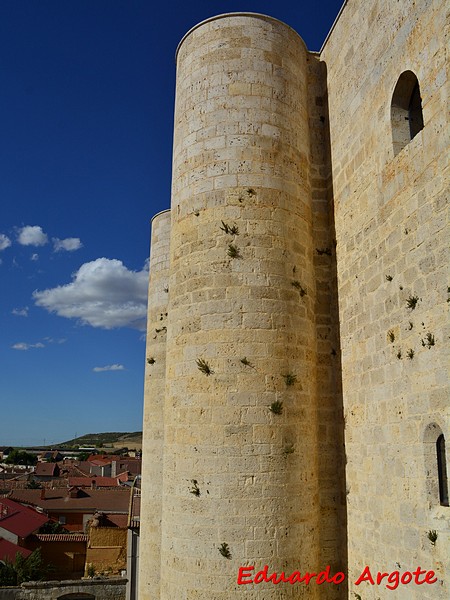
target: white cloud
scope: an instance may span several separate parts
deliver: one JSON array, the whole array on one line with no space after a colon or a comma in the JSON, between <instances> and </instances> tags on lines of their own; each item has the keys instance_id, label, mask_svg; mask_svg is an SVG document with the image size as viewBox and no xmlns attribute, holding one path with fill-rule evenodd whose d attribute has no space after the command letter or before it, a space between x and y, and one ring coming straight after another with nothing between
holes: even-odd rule
<instances>
[{"instance_id":1,"label":"white cloud","mask_svg":"<svg viewBox=\"0 0 450 600\"><path fill-rule=\"evenodd\" d=\"M54 238L52 239L55 252L64 251L75 251L83 247L82 241L78 238L68 238L64 239Z\"/></svg>"},{"instance_id":2,"label":"white cloud","mask_svg":"<svg viewBox=\"0 0 450 600\"><path fill-rule=\"evenodd\" d=\"M39 255L36 253L35 253L31 255L30 260L35 261L37 261L39 259Z\"/></svg>"},{"instance_id":3,"label":"white cloud","mask_svg":"<svg viewBox=\"0 0 450 600\"><path fill-rule=\"evenodd\" d=\"M29 307L27 306L23 308L15 308L12 310L12 314L16 316L19 316L28 317L28 315Z\"/></svg>"},{"instance_id":4,"label":"white cloud","mask_svg":"<svg viewBox=\"0 0 450 600\"><path fill-rule=\"evenodd\" d=\"M26 351L33 348L45 348L44 344L43 344L39 342L35 344L30 344L22 342L23 343L17 343L12 346L13 349L18 350L22 350Z\"/></svg>"},{"instance_id":5,"label":"white cloud","mask_svg":"<svg viewBox=\"0 0 450 600\"><path fill-rule=\"evenodd\" d=\"M102 367L95 367L92 369L94 372L115 371L120 371L125 370L124 366L120 364L112 364L114 365L109 365Z\"/></svg>"},{"instance_id":6,"label":"white cloud","mask_svg":"<svg viewBox=\"0 0 450 600\"><path fill-rule=\"evenodd\" d=\"M47 343L52 344L62 344L66 342L67 340L67 338L63 338L57 339L49 337L45 337L44 339Z\"/></svg>"},{"instance_id":7,"label":"white cloud","mask_svg":"<svg viewBox=\"0 0 450 600\"><path fill-rule=\"evenodd\" d=\"M45 234L40 226L26 226L18 230L19 232L17 238L18 243L22 245L29 246L42 246L48 244L48 238L47 234Z\"/></svg>"},{"instance_id":8,"label":"white cloud","mask_svg":"<svg viewBox=\"0 0 450 600\"><path fill-rule=\"evenodd\" d=\"M3 250L4 250L10 246L11 246L11 241L9 237L4 234L0 234L0 251Z\"/></svg>"},{"instance_id":9,"label":"white cloud","mask_svg":"<svg viewBox=\"0 0 450 600\"><path fill-rule=\"evenodd\" d=\"M148 264L139 272L128 270L120 260L101 258L84 264L73 275L72 283L41 291L35 291L33 295L36 305L44 308L49 312L53 312L62 317L80 319L83 324L88 324L94 327L109 329L123 327L129 327L144 331L146 318L147 304Z\"/></svg>"}]
</instances>

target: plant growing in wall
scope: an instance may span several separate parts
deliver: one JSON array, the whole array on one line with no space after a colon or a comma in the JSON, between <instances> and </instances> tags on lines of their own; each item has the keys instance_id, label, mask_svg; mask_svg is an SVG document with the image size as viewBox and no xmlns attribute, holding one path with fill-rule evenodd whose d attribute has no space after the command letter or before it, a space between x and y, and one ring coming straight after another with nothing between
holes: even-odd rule
<instances>
[{"instance_id":1,"label":"plant growing in wall","mask_svg":"<svg viewBox=\"0 0 450 600\"><path fill-rule=\"evenodd\" d=\"M283 411L283 403L280 401L275 401L270 405L269 409L272 413L277 415L281 415Z\"/></svg>"},{"instance_id":2,"label":"plant growing in wall","mask_svg":"<svg viewBox=\"0 0 450 600\"><path fill-rule=\"evenodd\" d=\"M222 224L220 228L223 231L227 234L234 235L239 235L239 230L236 224L231 226L226 223L223 221L221 221Z\"/></svg>"},{"instance_id":3,"label":"plant growing in wall","mask_svg":"<svg viewBox=\"0 0 450 600\"><path fill-rule=\"evenodd\" d=\"M432 545L435 546L438 536L437 531L435 530L430 530L427 532L427 536Z\"/></svg>"},{"instance_id":4,"label":"plant growing in wall","mask_svg":"<svg viewBox=\"0 0 450 600\"><path fill-rule=\"evenodd\" d=\"M201 494L200 489L198 485L198 481L194 479L190 481L193 484L189 491L189 492L197 497L199 497Z\"/></svg>"},{"instance_id":5,"label":"plant growing in wall","mask_svg":"<svg viewBox=\"0 0 450 600\"><path fill-rule=\"evenodd\" d=\"M295 374L291 373L286 373L288 374L283 375L286 385L287 386L289 387L294 385L296 381L297 378Z\"/></svg>"},{"instance_id":6,"label":"plant growing in wall","mask_svg":"<svg viewBox=\"0 0 450 600\"><path fill-rule=\"evenodd\" d=\"M411 361L414 357L415 353L413 349L409 349L407 352L407 356Z\"/></svg>"},{"instance_id":7,"label":"plant growing in wall","mask_svg":"<svg viewBox=\"0 0 450 600\"><path fill-rule=\"evenodd\" d=\"M390 282L391 281L393 280L393 276L389 275L391 274L386 274L388 275L385 275L386 280Z\"/></svg>"},{"instance_id":8,"label":"plant growing in wall","mask_svg":"<svg viewBox=\"0 0 450 600\"><path fill-rule=\"evenodd\" d=\"M298 289L301 297L305 296L307 293L305 289L304 289L299 281L295 280L291 282L291 285L297 289Z\"/></svg>"},{"instance_id":9,"label":"plant growing in wall","mask_svg":"<svg viewBox=\"0 0 450 600\"><path fill-rule=\"evenodd\" d=\"M427 347L430 348L435 345L435 340L434 335L429 332L426 335L425 339L422 339L421 342L423 347Z\"/></svg>"},{"instance_id":10,"label":"plant growing in wall","mask_svg":"<svg viewBox=\"0 0 450 600\"><path fill-rule=\"evenodd\" d=\"M224 543L221 544L218 549L220 554L225 558L227 559L231 559L232 557L231 551L230 550L228 544L224 542Z\"/></svg>"},{"instance_id":11,"label":"plant growing in wall","mask_svg":"<svg viewBox=\"0 0 450 600\"><path fill-rule=\"evenodd\" d=\"M227 255L231 258L241 258L241 255L239 249L236 245L232 244L229 244L228 247L227 251Z\"/></svg>"},{"instance_id":12,"label":"plant growing in wall","mask_svg":"<svg viewBox=\"0 0 450 600\"><path fill-rule=\"evenodd\" d=\"M407 308L411 310L414 310L419 300L419 297L417 296L409 296L406 302Z\"/></svg>"},{"instance_id":13,"label":"plant growing in wall","mask_svg":"<svg viewBox=\"0 0 450 600\"><path fill-rule=\"evenodd\" d=\"M244 357L240 359L240 362L245 366L253 367L252 363L245 357Z\"/></svg>"},{"instance_id":14,"label":"plant growing in wall","mask_svg":"<svg viewBox=\"0 0 450 600\"><path fill-rule=\"evenodd\" d=\"M389 330L387 334L388 339L392 344L395 340L395 335L393 330Z\"/></svg>"},{"instance_id":15,"label":"plant growing in wall","mask_svg":"<svg viewBox=\"0 0 450 600\"><path fill-rule=\"evenodd\" d=\"M153 365L156 362L154 358L153 357L149 357L148 359L147 357L147 362L149 365Z\"/></svg>"},{"instance_id":16,"label":"plant growing in wall","mask_svg":"<svg viewBox=\"0 0 450 600\"><path fill-rule=\"evenodd\" d=\"M199 358L196 361L197 366L199 370L207 376L209 376L214 373L208 362L203 359Z\"/></svg>"}]
</instances>

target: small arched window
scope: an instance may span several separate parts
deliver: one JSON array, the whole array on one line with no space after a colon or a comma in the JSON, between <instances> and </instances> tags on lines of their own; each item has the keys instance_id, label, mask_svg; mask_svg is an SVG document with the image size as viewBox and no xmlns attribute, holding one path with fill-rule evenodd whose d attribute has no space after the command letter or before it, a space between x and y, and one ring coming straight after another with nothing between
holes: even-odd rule
<instances>
[{"instance_id":1,"label":"small arched window","mask_svg":"<svg viewBox=\"0 0 450 600\"><path fill-rule=\"evenodd\" d=\"M391 120L394 155L398 154L424 127L422 108L422 103L419 83L415 74L411 71L405 71L400 76L395 87L392 98L391 107Z\"/></svg>"},{"instance_id":2,"label":"small arched window","mask_svg":"<svg viewBox=\"0 0 450 600\"><path fill-rule=\"evenodd\" d=\"M437 465L438 469L439 491L439 498L441 506L449 506L448 484L446 462L445 439L442 433L438 438L436 444Z\"/></svg>"}]
</instances>

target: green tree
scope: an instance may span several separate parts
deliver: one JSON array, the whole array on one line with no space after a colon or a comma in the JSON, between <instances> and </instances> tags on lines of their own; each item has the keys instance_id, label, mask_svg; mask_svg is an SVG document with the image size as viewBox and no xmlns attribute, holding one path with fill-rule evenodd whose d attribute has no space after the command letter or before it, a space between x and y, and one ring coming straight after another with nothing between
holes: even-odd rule
<instances>
[{"instance_id":1,"label":"green tree","mask_svg":"<svg viewBox=\"0 0 450 600\"><path fill-rule=\"evenodd\" d=\"M37 462L37 456L24 451L17 449L15 449L10 452L8 456L5 460L5 463L9 464L20 465L35 465Z\"/></svg>"},{"instance_id":2,"label":"green tree","mask_svg":"<svg viewBox=\"0 0 450 600\"><path fill-rule=\"evenodd\" d=\"M44 578L48 570L48 568L44 565L41 553L41 549L37 547L26 559L19 553L16 554L16 558L14 564L14 569L17 575L17 585L27 581L39 581Z\"/></svg>"},{"instance_id":3,"label":"green tree","mask_svg":"<svg viewBox=\"0 0 450 600\"><path fill-rule=\"evenodd\" d=\"M39 533L44 534L54 534L69 533L69 531L62 526L62 524L56 521L49 521L43 525L39 530Z\"/></svg>"},{"instance_id":4,"label":"green tree","mask_svg":"<svg viewBox=\"0 0 450 600\"><path fill-rule=\"evenodd\" d=\"M26 486L27 489L41 489L42 486L41 485L35 478L29 480Z\"/></svg>"},{"instance_id":5,"label":"green tree","mask_svg":"<svg viewBox=\"0 0 450 600\"><path fill-rule=\"evenodd\" d=\"M13 586L17 585L17 574L14 568L14 565L7 560L4 562L0 562L0 586Z\"/></svg>"}]
</instances>

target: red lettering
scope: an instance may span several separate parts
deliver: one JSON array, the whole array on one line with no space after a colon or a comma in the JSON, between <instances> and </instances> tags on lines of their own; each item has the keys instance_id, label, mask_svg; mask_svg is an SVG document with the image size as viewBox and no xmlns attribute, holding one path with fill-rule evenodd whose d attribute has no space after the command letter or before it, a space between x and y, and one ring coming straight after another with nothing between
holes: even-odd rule
<instances>
[{"instance_id":1,"label":"red lettering","mask_svg":"<svg viewBox=\"0 0 450 600\"><path fill-rule=\"evenodd\" d=\"M394 571L389 575L388 580L388 584L386 584L386 588L393 590L397 588L399 584L399 582L400 576L399 571ZM394 585L389 585L392 584Z\"/></svg>"},{"instance_id":2,"label":"red lettering","mask_svg":"<svg viewBox=\"0 0 450 600\"><path fill-rule=\"evenodd\" d=\"M383 579L389 575L388 573L382 573L378 572L377 575L377 585L379 585Z\"/></svg>"},{"instance_id":3,"label":"red lettering","mask_svg":"<svg viewBox=\"0 0 450 600\"><path fill-rule=\"evenodd\" d=\"M307 586L309 584L311 579L317 575L316 573L306 573L302 580L303 581L307 580L306 581Z\"/></svg>"},{"instance_id":4,"label":"red lettering","mask_svg":"<svg viewBox=\"0 0 450 600\"><path fill-rule=\"evenodd\" d=\"M268 565L265 565L262 571L257 572L254 579L254 583L257 584L264 582L267 582L267 577Z\"/></svg>"},{"instance_id":5,"label":"red lettering","mask_svg":"<svg viewBox=\"0 0 450 600\"><path fill-rule=\"evenodd\" d=\"M369 566L366 566L362 573L355 583L355 585L359 585L361 582L365 581L369 581L371 585L375 585L374 581L371 574Z\"/></svg>"},{"instance_id":6,"label":"red lettering","mask_svg":"<svg viewBox=\"0 0 450 600\"><path fill-rule=\"evenodd\" d=\"M298 571L294 571L290 576L287 581L291 584L293 584L297 582L302 582L301 575L302 574Z\"/></svg>"},{"instance_id":7,"label":"red lettering","mask_svg":"<svg viewBox=\"0 0 450 600\"><path fill-rule=\"evenodd\" d=\"M435 572L431 570L426 573L425 579L425 583L430 584L432 584L437 582L437 577L435 577ZM434 580L429 578L433 578L434 576Z\"/></svg>"},{"instance_id":8,"label":"red lettering","mask_svg":"<svg viewBox=\"0 0 450 600\"><path fill-rule=\"evenodd\" d=\"M325 582L329 583L333 580L329 578L330 572L330 566L327 566L325 570L318 573L316 581L317 584L320 585Z\"/></svg>"},{"instance_id":9,"label":"red lettering","mask_svg":"<svg viewBox=\"0 0 450 600\"><path fill-rule=\"evenodd\" d=\"M425 583L425 579L421 581L419 581L419 576L424 574L427 572L419 567L421 566L418 566L416 570L412 573L415 577L414 583L418 585L423 585L421 584Z\"/></svg>"},{"instance_id":10,"label":"red lettering","mask_svg":"<svg viewBox=\"0 0 450 600\"><path fill-rule=\"evenodd\" d=\"M408 571L407 571L403 573L401 577L401 583L403 584L407 584L411 582L412 578L412 573ZM405 579L408 578L407 580Z\"/></svg>"},{"instance_id":11,"label":"red lettering","mask_svg":"<svg viewBox=\"0 0 450 600\"><path fill-rule=\"evenodd\" d=\"M338 572L331 578L331 582L332 582L337 585L341 583L345 580L345 576L344 573L340 572ZM338 579L339 577L339 581Z\"/></svg>"},{"instance_id":12,"label":"red lettering","mask_svg":"<svg viewBox=\"0 0 450 600\"><path fill-rule=\"evenodd\" d=\"M250 566L248 567L240 567L238 572L238 576L237 583L239 585L245 584L249 584L253 582L253 580L251 579L247 581L243 581L243 577L250 577L250 574L244 573L244 571L250 571L254 570L254 566Z\"/></svg>"},{"instance_id":13,"label":"red lettering","mask_svg":"<svg viewBox=\"0 0 450 600\"><path fill-rule=\"evenodd\" d=\"M283 571L277 581L277 574L278 573L274 572L267 578L266 577L266 582L272 581L273 584L278 584L281 582L286 582L289 580L285 579L285 574Z\"/></svg>"}]
</instances>

